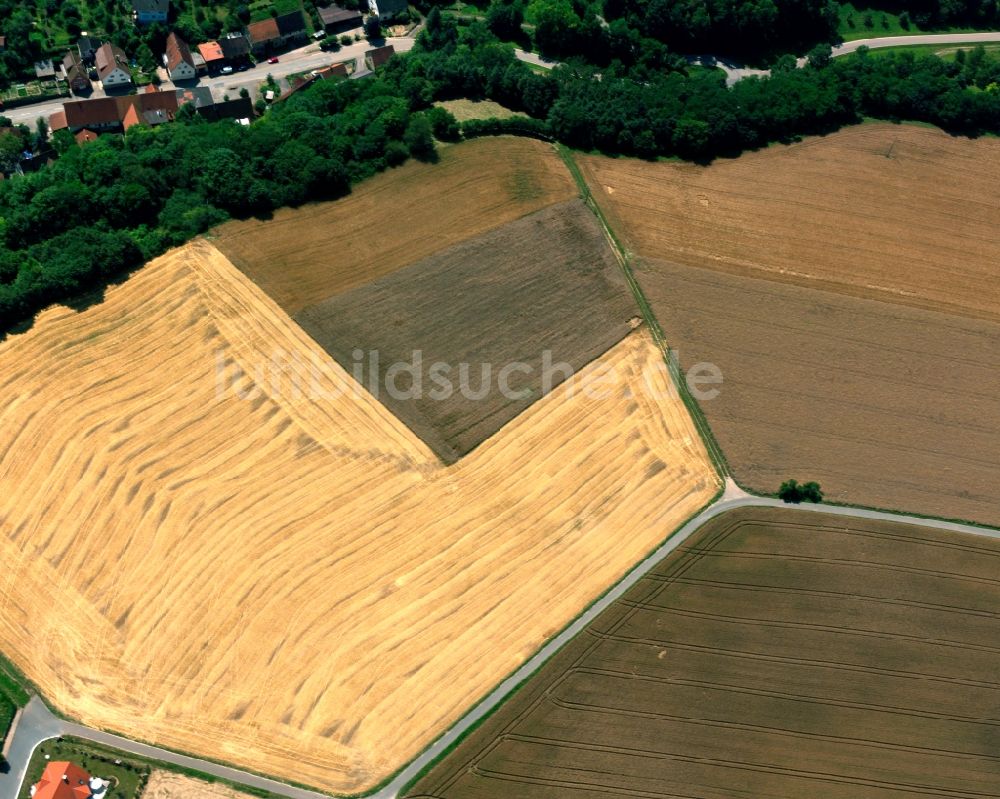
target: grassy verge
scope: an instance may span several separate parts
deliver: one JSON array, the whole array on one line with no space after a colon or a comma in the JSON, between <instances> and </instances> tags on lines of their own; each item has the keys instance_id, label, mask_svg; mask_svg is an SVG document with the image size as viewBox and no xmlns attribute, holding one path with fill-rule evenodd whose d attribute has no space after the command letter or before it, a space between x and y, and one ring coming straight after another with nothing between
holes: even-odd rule
<instances>
[{"instance_id":1,"label":"grassy verge","mask_svg":"<svg viewBox=\"0 0 1000 799\"><path fill-rule=\"evenodd\" d=\"M724 453L718 443L702 410L690 392L680 366L679 359L670 347L665 335L632 269L631 257L611 227L603 211L596 201L569 148L557 144L558 151L577 184L581 197L597 217L617 254L627 281L645 322L662 354L682 400L687 408L704 443L710 459L720 478L724 479L730 472Z\"/></svg>"},{"instance_id":2,"label":"grassy verge","mask_svg":"<svg viewBox=\"0 0 1000 799\"><path fill-rule=\"evenodd\" d=\"M926 44L924 45L904 45L874 49L870 51L869 55L875 57L906 52L910 52L917 56L932 55L939 57L947 61L954 61L958 51L963 50L969 53L976 45L971 44L959 45ZM982 46L988 52L1000 52L1000 36L997 43L986 43Z\"/></svg>"},{"instance_id":3,"label":"grassy verge","mask_svg":"<svg viewBox=\"0 0 1000 799\"><path fill-rule=\"evenodd\" d=\"M839 10L838 33L846 42L860 39L895 36L917 35L923 33L961 33L976 32L974 28L955 27L930 30L919 28L911 22L907 27L902 24L899 13L872 7L862 2L856 3L845 2L840 4Z\"/></svg>"}]
</instances>

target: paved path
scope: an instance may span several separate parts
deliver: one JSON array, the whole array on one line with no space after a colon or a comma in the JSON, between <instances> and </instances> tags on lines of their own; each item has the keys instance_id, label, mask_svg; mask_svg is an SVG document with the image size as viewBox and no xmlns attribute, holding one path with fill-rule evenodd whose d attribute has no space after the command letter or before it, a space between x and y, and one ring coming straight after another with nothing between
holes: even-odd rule
<instances>
[{"instance_id":1,"label":"paved path","mask_svg":"<svg viewBox=\"0 0 1000 799\"><path fill-rule=\"evenodd\" d=\"M924 34L908 36L882 37L851 41L832 48L832 56L837 57L853 53L863 46L873 49L880 49L904 46L921 45L972 45L996 42L1000 42L1000 31L958 34ZM719 56L707 55L688 56L689 63L722 69L726 74L726 83L730 86L747 77L769 75L771 71L746 67L736 61ZM797 61L798 68L803 67L808 60L801 56Z\"/></svg>"},{"instance_id":2,"label":"paved path","mask_svg":"<svg viewBox=\"0 0 1000 799\"><path fill-rule=\"evenodd\" d=\"M749 495L730 480L719 500L692 519L630 572L569 626L549 642L435 741L382 789L370 795L371 799L395 799L408 782L507 697L519 683L524 681L670 553L709 520L734 509L748 507L789 507L779 500ZM39 699L33 698L25 710L10 746L10 773L0 775L0 799L14 799L32 752L44 740L61 735L72 735L108 745L136 754L197 770L241 784L265 789L290 799L322 799L322 793L294 787L236 769L185 756L59 719L52 714ZM798 509L853 518L890 521L1000 539L1000 530L988 529L964 524L917 518L891 513L837 506L802 504Z\"/></svg>"}]
</instances>

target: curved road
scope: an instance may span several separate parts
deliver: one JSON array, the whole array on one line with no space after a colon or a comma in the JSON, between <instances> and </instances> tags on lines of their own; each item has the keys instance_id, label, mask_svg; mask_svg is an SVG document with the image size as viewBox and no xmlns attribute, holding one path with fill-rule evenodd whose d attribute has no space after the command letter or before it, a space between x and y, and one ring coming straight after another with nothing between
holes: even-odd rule
<instances>
[{"instance_id":1,"label":"curved road","mask_svg":"<svg viewBox=\"0 0 1000 799\"><path fill-rule=\"evenodd\" d=\"M971 45L1000 42L1000 31L958 34L924 34L890 37L882 37L850 41L832 48L833 58L854 53L863 46L873 49L920 45ZM728 85L732 85L742 79L751 76L765 76L770 74L770 70L748 68L738 62L718 56L708 55L688 56L689 63L722 69L726 73ZM797 62L799 67L805 66L806 58L799 58Z\"/></svg>"},{"instance_id":2,"label":"curved road","mask_svg":"<svg viewBox=\"0 0 1000 799\"><path fill-rule=\"evenodd\" d=\"M628 573L603 596L477 704L394 777L385 787L369 795L371 799L395 799L403 788L423 769L459 739L463 734L503 701L509 694L663 559L710 519L737 508L752 507L789 507L780 500L749 495L728 479L724 494L675 533L662 545ZM135 754L196 770L243 785L267 790L289 799L324 799L325 794L293 786L233 768L187 756L59 719L35 696L26 708L14 732L8 756L11 766L8 774L0 774L0 799L11 799L15 797L33 751L44 740L62 735L71 735L108 745ZM805 504L797 507L803 510L853 518L890 521L1000 539L1000 531L976 526L849 507Z\"/></svg>"}]
</instances>

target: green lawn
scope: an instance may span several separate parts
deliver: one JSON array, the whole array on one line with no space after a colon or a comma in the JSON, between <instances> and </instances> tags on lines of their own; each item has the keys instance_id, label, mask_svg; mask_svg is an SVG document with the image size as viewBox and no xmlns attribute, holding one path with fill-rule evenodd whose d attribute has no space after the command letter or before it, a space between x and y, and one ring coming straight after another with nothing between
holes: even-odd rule
<instances>
[{"instance_id":1,"label":"green lawn","mask_svg":"<svg viewBox=\"0 0 1000 799\"><path fill-rule=\"evenodd\" d=\"M954 61L958 50L965 50L967 54L973 49L974 45L905 45L894 47L880 48L870 51L870 55L875 56L882 54L889 54L905 52L910 52L917 56L928 55L934 55L949 61ZM1000 40L995 44L988 44L982 45L987 52L1000 53Z\"/></svg>"},{"instance_id":2,"label":"green lawn","mask_svg":"<svg viewBox=\"0 0 1000 799\"><path fill-rule=\"evenodd\" d=\"M149 766L141 760L93 743L71 738L65 738L43 743L36 751L29 764L26 778L19 794L19 799L29 799L31 786L38 781L48 761L67 760L83 768L92 775L110 780L112 784L106 794L106 799L139 799L151 770Z\"/></svg>"},{"instance_id":3,"label":"green lawn","mask_svg":"<svg viewBox=\"0 0 1000 799\"><path fill-rule=\"evenodd\" d=\"M838 32L844 41L891 36L913 35L930 32L939 33L953 33L974 32L973 28L950 28L928 31L919 28L911 22L908 29L900 24L899 15L869 6L862 2L856 3L840 3Z\"/></svg>"},{"instance_id":4,"label":"green lawn","mask_svg":"<svg viewBox=\"0 0 1000 799\"><path fill-rule=\"evenodd\" d=\"M0 743L5 740L17 709L16 705L5 695L0 695Z\"/></svg>"}]
</instances>

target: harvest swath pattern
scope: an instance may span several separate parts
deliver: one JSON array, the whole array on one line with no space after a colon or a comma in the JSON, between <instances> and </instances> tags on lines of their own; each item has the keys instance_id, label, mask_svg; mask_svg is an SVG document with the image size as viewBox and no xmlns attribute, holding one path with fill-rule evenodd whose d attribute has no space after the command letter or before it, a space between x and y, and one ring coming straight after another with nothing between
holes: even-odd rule
<instances>
[{"instance_id":1,"label":"harvest swath pattern","mask_svg":"<svg viewBox=\"0 0 1000 799\"><path fill-rule=\"evenodd\" d=\"M641 330L627 337L584 374L617 374L608 395L600 399L574 392L574 379L540 401L457 465L446 469L395 417L363 391L265 295L213 248L202 241L158 259L85 313L50 308L27 333L0 344L0 388L9 399L0 412L0 563L0 647L60 709L92 725L338 792L368 789L413 755L716 492L717 480L680 401L671 397L658 352ZM270 374L256 371L279 350L287 363L276 391ZM305 370L311 362L323 369L311 382Z\"/></svg>"},{"instance_id":2,"label":"harvest swath pattern","mask_svg":"<svg viewBox=\"0 0 1000 799\"><path fill-rule=\"evenodd\" d=\"M626 796L720 799L740 795L796 799L903 799L914 796L993 797L1000 795L1000 760L994 744L1000 731L1000 688L995 662L1000 654L1000 541L899 525L773 509L743 509L714 519L658 566L547 665L523 690L408 793L410 799L463 799Z\"/></svg>"}]
</instances>

